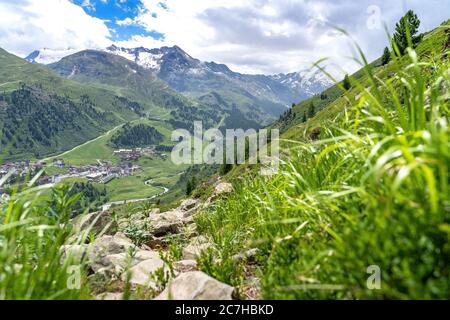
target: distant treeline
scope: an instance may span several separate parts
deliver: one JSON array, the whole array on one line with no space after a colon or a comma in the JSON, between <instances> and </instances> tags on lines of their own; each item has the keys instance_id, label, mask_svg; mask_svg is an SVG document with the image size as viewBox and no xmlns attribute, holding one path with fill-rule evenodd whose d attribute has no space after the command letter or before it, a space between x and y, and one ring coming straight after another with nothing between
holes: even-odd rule
<instances>
[{"instance_id":1,"label":"distant treeline","mask_svg":"<svg viewBox=\"0 0 450 320\"><path fill-rule=\"evenodd\" d=\"M123 126L117 133L115 133L111 139L111 144L115 147L122 147L126 148L131 147L143 147L153 145L157 145L163 141L163 135L154 128L148 125L142 124L132 125L128 123Z\"/></svg>"}]
</instances>

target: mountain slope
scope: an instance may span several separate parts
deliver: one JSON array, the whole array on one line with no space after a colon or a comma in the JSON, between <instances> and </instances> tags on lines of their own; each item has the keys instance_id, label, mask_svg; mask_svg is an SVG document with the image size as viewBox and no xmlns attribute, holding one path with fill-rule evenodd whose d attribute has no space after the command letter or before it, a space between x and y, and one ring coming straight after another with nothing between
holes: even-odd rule
<instances>
[{"instance_id":1,"label":"mountain slope","mask_svg":"<svg viewBox=\"0 0 450 320\"><path fill-rule=\"evenodd\" d=\"M320 92L333 84L319 72L304 71L270 76L262 75L247 75L231 71L226 65L213 62L203 62L192 57L177 46L171 47L163 47L158 49L134 48L121 48L113 45L105 49L109 52L122 56L158 73L161 78L167 82L177 90L183 92L191 92L200 91L196 86L188 83L182 76L200 81L198 85L203 90L220 88L214 85L215 81L221 81L227 84L240 88L258 99L266 99L275 103L279 103L289 106L294 102L304 99Z\"/></svg>"},{"instance_id":2,"label":"mountain slope","mask_svg":"<svg viewBox=\"0 0 450 320\"><path fill-rule=\"evenodd\" d=\"M260 118L254 116L258 114L257 109L246 110L231 104L221 102L217 105L203 99L194 100L184 96L171 89L168 84L161 80L151 71L123 57L100 51L86 50L66 57L56 63L46 66L62 77L83 83L89 83L96 86L131 96L138 101L145 101L155 107L164 108L168 114L165 119L175 128L192 129L194 121L203 121L204 127L211 127L221 125L231 117L240 117L245 127L260 127Z\"/></svg>"},{"instance_id":3,"label":"mountain slope","mask_svg":"<svg viewBox=\"0 0 450 320\"><path fill-rule=\"evenodd\" d=\"M56 63L48 65L48 68L64 78L83 83L88 83L119 92L123 94L133 95L156 107L175 108L190 102L170 89L169 86L160 80L151 72L123 58L103 52L91 50L86 50L66 57Z\"/></svg>"},{"instance_id":4,"label":"mountain slope","mask_svg":"<svg viewBox=\"0 0 450 320\"><path fill-rule=\"evenodd\" d=\"M450 286L448 264L450 255L448 202L449 142L449 61L450 19L442 26L426 34L416 50L383 66L377 60L352 76L350 90L343 90L337 85L317 97L299 104L274 126L284 127L281 144L283 160L277 173L270 177L258 176L259 166L239 165L223 178L234 183L234 193L223 198L196 220L199 232L212 242L213 249L200 259L200 269L229 284L246 289L249 282L254 280L254 269L260 274L261 298L269 299L447 299ZM303 115L312 104L317 108L304 122ZM242 266L236 263L236 254L244 255ZM252 261L245 261L246 254L252 252ZM199 194L208 190L197 190Z\"/></svg>"},{"instance_id":5,"label":"mountain slope","mask_svg":"<svg viewBox=\"0 0 450 320\"><path fill-rule=\"evenodd\" d=\"M144 109L143 106L107 90L95 88L64 79L57 76L42 66L32 64L1 49L0 50L0 130L3 134L0 144L2 159L7 160L24 159L38 157L69 149L76 145L92 138L120 123L140 117Z\"/></svg>"},{"instance_id":6,"label":"mountain slope","mask_svg":"<svg viewBox=\"0 0 450 320\"><path fill-rule=\"evenodd\" d=\"M135 63L145 69L151 71L176 91L192 98L201 98L208 94L220 95L225 109L232 110L235 106L248 120L257 122L261 125L266 125L273 121L293 103L309 98L331 85L330 81L319 72L306 71L268 76L264 75L248 75L234 72L225 65L212 62L204 62L194 58L177 46L149 49L141 47L137 48L122 48L112 45L102 51L119 56ZM59 64L61 59L75 53L70 50L59 50L44 49L31 53L26 59L31 62L48 64L53 62ZM67 70L66 76L70 75L73 70Z\"/></svg>"},{"instance_id":7,"label":"mountain slope","mask_svg":"<svg viewBox=\"0 0 450 320\"><path fill-rule=\"evenodd\" d=\"M148 49L142 48L132 49L118 48L113 46L106 49L107 51L133 61L156 74L176 91L192 98L198 98L213 92L221 97L226 103L225 108L231 109L234 104L244 114L247 119L263 124L267 124L274 120L276 116L286 109L282 103L278 101L272 92L269 98L266 87L254 81L250 81L242 76L229 70L227 66L214 63L206 63L192 57L178 47L163 47L159 49Z\"/></svg>"}]
</instances>

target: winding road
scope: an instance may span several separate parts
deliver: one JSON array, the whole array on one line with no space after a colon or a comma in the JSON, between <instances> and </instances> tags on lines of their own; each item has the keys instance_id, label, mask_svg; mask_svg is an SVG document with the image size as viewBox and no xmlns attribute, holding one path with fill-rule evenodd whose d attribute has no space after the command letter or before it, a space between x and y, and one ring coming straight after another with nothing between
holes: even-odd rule
<instances>
[{"instance_id":1,"label":"winding road","mask_svg":"<svg viewBox=\"0 0 450 320\"><path fill-rule=\"evenodd\" d=\"M74 151L90 143L98 140L106 136L107 136L111 133L124 125L123 123L111 129L105 133L93 139L87 141L82 144L78 145L71 149L60 154L52 156L46 158L41 160L42 161L47 161L52 159L61 157L66 155L73 151Z\"/></svg>"},{"instance_id":2,"label":"winding road","mask_svg":"<svg viewBox=\"0 0 450 320\"><path fill-rule=\"evenodd\" d=\"M152 185L153 179L145 181L145 185L152 187L161 188L162 192L153 196L148 198L136 199L131 199L119 201L116 201L104 204L102 207L104 208L106 207L110 207L114 205L120 205L130 203L134 203L148 201L152 200L165 194L169 192L170 190L171 189L165 187Z\"/></svg>"}]
</instances>

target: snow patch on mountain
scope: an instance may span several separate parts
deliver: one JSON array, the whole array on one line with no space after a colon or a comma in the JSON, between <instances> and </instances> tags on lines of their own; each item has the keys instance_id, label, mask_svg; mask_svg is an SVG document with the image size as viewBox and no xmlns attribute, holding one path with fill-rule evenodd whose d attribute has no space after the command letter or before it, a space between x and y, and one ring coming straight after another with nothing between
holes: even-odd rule
<instances>
[{"instance_id":1,"label":"snow patch on mountain","mask_svg":"<svg viewBox=\"0 0 450 320\"><path fill-rule=\"evenodd\" d=\"M36 50L29 55L24 59L32 63L47 64L55 63L59 61L63 58L72 54L76 53L80 51L79 49L74 49L70 48L66 49L55 49L43 48L45 49Z\"/></svg>"},{"instance_id":2,"label":"snow patch on mountain","mask_svg":"<svg viewBox=\"0 0 450 320\"><path fill-rule=\"evenodd\" d=\"M120 56L137 64L144 68L152 71L174 89L183 93L192 90L201 92L205 91L222 89L226 87L228 91L239 90L246 92L245 95L253 96L259 99L265 99L288 106L319 93L334 84L319 70L311 69L286 74L268 75L251 75L243 74L230 70L227 65L213 62L205 62L194 58L177 46L150 49L142 47L134 48L125 48L112 45L101 51ZM31 53L26 59L31 62L36 63L49 64L58 61L64 57L75 53L80 50L69 49L63 50L42 49Z\"/></svg>"}]
</instances>

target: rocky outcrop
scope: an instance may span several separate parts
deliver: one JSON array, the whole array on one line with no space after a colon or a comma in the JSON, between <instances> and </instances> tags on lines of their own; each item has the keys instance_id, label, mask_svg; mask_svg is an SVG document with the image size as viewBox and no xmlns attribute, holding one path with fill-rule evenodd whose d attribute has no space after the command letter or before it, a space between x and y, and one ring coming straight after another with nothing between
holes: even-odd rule
<instances>
[{"instance_id":1,"label":"rocky outcrop","mask_svg":"<svg viewBox=\"0 0 450 320\"><path fill-rule=\"evenodd\" d=\"M179 209L183 211L188 211L195 208L199 203L199 200L195 199L187 199L183 201L180 206Z\"/></svg>"},{"instance_id":2,"label":"rocky outcrop","mask_svg":"<svg viewBox=\"0 0 450 320\"><path fill-rule=\"evenodd\" d=\"M143 237L145 237L149 239L161 237L172 234L178 234L186 232L186 228L190 225L190 229L195 229L195 226L192 226L193 222L193 215L197 212L199 201L194 199L186 199L178 208L161 213L159 209L151 210L147 215L141 214L137 214L133 215L129 218L119 220L119 230L124 231L128 230L130 227L139 229Z\"/></svg>"},{"instance_id":3,"label":"rocky outcrop","mask_svg":"<svg viewBox=\"0 0 450 320\"><path fill-rule=\"evenodd\" d=\"M163 213L153 215L148 218L150 223L151 232L153 236L157 237L162 236L169 234L176 234L180 233L183 226L193 220L185 218L185 211L177 209Z\"/></svg>"},{"instance_id":4,"label":"rocky outcrop","mask_svg":"<svg viewBox=\"0 0 450 320\"><path fill-rule=\"evenodd\" d=\"M136 252L124 252L116 254L113 254L102 257L97 258L92 265L93 272L98 272L103 269L108 269L106 270L113 271L117 276L123 273L127 267L132 267L144 261L154 259L159 259L159 253L155 251L140 250Z\"/></svg>"},{"instance_id":5,"label":"rocky outcrop","mask_svg":"<svg viewBox=\"0 0 450 320\"><path fill-rule=\"evenodd\" d=\"M230 286L220 282L204 273L199 271L195 271L181 274L169 283L168 287L154 300L231 300L234 292L234 288Z\"/></svg>"},{"instance_id":6,"label":"rocky outcrop","mask_svg":"<svg viewBox=\"0 0 450 320\"><path fill-rule=\"evenodd\" d=\"M76 230L83 232L95 231L98 237L93 243L66 246L62 247L64 260L70 257L78 261L86 261L91 270L91 279L97 278L103 281L118 283L118 287L104 287L105 292L96 296L96 300L121 300L123 296L123 290L125 283L129 282L132 291L138 292L138 287L150 289L151 296L158 295L157 299L218 300L231 299L234 291L233 287L224 284L199 271L196 260L204 252L215 248L212 242L204 236L198 236L194 217L201 210L205 208L205 204L197 199L186 199L177 208L164 212L156 209L146 212L136 213L120 219L116 226L108 212L101 212L87 215L77 220L75 224ZM169 263L163 259L159 251L165 251L173 236L181 237L187 244L182 251L182 260ZM222 182L217 185L214 192L207 205L216 198L233 191L232 184ZM245 260L250 262L257 254L256 250L250 251L234 256L236 262Z\"/></svg>"},{"instance_id":7,"label":"rocky outcrop","mask_svg":"<svg viewBox=\"0 0 450 320\"><path fill-rule=\"evenodd\" d=\"M134 245L132 241L123 234L122 233L118 233L113 236L106 235L101 237L95 241L92 245L92 251L89 256L104 256L126 252L139 249Z\"/></svg>"}]
</instances>

